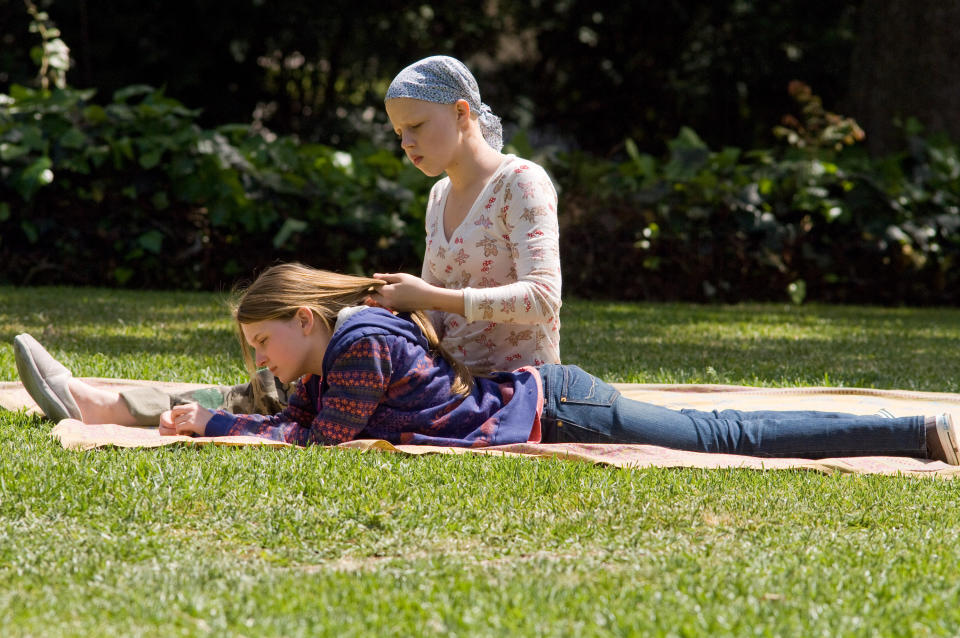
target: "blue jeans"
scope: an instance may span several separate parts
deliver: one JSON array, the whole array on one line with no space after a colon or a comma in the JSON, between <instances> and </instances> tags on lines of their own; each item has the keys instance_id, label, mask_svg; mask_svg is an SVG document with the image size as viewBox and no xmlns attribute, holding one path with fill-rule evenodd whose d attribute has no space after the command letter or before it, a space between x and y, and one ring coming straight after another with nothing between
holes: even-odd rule
<instances>
[{"instance_id":1,"label":"blue jeans","mask_svg":"<svg viewBox=\"0 0 960 638\"><path fill-rule=\"evenodd\" d=\"M545 398L541 422L542 442L641 443L692 451L739 454L768 457L792 457L815 458L871 455L927 457L926 436L923 416L892 418L812 411L763 411L745 412L729 410L707 412L688 409L678 411L625 398L613 387L576 366L547 364L538 367L543 380Z\"/></svg>"}]
</instances>

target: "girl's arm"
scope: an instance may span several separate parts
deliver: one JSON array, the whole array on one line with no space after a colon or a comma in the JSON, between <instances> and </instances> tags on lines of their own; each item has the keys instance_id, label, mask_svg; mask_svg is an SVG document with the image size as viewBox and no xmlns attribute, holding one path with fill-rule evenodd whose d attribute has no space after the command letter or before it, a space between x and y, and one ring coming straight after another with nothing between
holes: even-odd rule
<instances>
[{"instance_id":1,"label":"girl's arm","mask_svg":"<svg viewBox=\"0 0 960 638\"><path fill-rule=\"evenodd\" d=\"M370 418L379 405L388 387L392 371L389 346L383 337L365 337L354 342L335 360L326 377L327 389L321 397L315 399L308 390L309 381L299 383L285 410L277 415L234 415L220 410L214 411L202 433L207 436L251 435L298 445L319 444L337 444L354 439L365 429Z\"/></svg>"},{"instance_id":2,"label":"girl's arm","mask_svg":"<svg viewBox=\"0 0 960 638\"><path fill-rule=\"evenodd\" d=\"M462 290L449 289L429 283L423 279L406 273L383 274L378 272L372 277L386 281L387 285L380 287L377 292L370 294L374 301L392 310L401 311L421 310L446 312L464 315L464 295Z\"/></svg>"},{"instance_id":3,"label":"girl's arm","mask_svg":"<svg viewBox=\"0 0 960 638\"><path fill-rule=\"evenodd\" d=\"M468 321L490 321L502 323L544 324L557 320L561 305L561 279L556 192L547 174L538 167L529 167L523 171L515 174L506 187L510 193L500 217L516 271L517 282L493 287L464 289L464 315Z\"/></svg>"},{"instance_id":4,"label":"girl's arm","mask_svg":"<svg viewBox=\"0 0 960 638\"><path fill-rule=\"evenodd\" d=\"M495 246L476 248L490 251L490 258L511 260L516 272L516 282L504 285L481 288L447 289L431 275L424 264L424 278L404 274L374 274L375 278L386 280L388 284L371 296L380 304L394 310L432 310L458 314L465 317L468 322L489 321L504 323L547 324L557 320L561 303L561 277L556 192L547 174L541 168L528 166L513 175L506 188L510 196L501 215L509 254L502 254L503 248Z\"/></svg>"}]
</instances>

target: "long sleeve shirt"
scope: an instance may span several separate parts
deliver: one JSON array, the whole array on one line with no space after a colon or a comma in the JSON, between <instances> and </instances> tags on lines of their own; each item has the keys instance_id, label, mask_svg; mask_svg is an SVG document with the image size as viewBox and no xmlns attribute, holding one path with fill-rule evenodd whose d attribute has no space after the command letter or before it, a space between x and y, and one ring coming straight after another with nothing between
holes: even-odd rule
<instances>
[{"instance_id":1,"label":"long sleeve shirt","mask_svg":"<svg viewBox=\"0 0 960 638\"><path fill-rule=\"evenodd\" d=\"M560 363L559 341L561 294L557 194L549 177L541 166L508 154L481 192L464 219L448 238L444 230L443 215L450 189L449 177L438 181L431 190L426 215L426 246L422 277L428 283L450 289L464 290L465 316L448 313L434 313L433 318L445 348L473 370L509 370L548 363Z\"/></svg>"},{"instance_id":2,"label":"long sleeve shirt","mask_svg":"<svg viewBox=\"0 0 960 638\"><path fill-rule=\"evenodd\" d=\"M539 417L543 404L541 379L535 368L477 378L473 391L466 397L451 392L454 371L442 357L432 355L423 334L411 320L379 308L366 308L354 313L335 329L324 357L322 375L307 375L298 382L285 410L276 415L235 415L217 410L206 426L206 436L253 435L300 445L317 444L337 444L357 438L377 438L397 443L476 447L540 440Z\"/></svg>"}]
</instances>

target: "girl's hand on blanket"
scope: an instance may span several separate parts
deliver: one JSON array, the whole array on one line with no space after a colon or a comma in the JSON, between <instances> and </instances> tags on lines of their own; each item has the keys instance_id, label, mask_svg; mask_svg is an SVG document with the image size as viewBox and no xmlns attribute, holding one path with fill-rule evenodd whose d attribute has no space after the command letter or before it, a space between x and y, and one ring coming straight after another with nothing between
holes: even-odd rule
<instances>
[{"instance_id":1,"label":"girl's hand on blanket","mask_svg":"<svg viewBox=\"0 0 960 638\"><path fill-rule=\"evenodd\" d=\"M189 403L175 406L161 415L160 424L160 435L167 435L180 434L204 436L206 425L212 417L211 412L195 403Z\"/></svg>"},{"instance_id":2,"label":"girl's hand on blanket","mask_svg":"<svg viewBox=\"0 0 960 638\"><path fill-rule=\"evenodd\" d=\"M159 434L165 436L177 434L172 418L171 411L167 410L160 415L159 424Z\"/></svg>"}]
</instances>

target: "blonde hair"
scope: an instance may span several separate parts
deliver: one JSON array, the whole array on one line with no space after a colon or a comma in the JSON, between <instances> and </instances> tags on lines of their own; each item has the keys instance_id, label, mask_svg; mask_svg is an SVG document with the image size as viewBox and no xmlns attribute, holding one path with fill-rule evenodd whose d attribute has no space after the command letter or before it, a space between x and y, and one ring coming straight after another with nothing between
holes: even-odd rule
<instances>
[{"instance_id":1,"label":"blonde hair","mask_svg":"<svg viewBox=\"0 0 960 638\"><path fill-rule=\"evenodd\" d=\"M341 274L317 269L298 263L286 263L273 266L261 273L254 282L240 292L233 308L233 314L255 397L259 400L264 391L256 374L256 366L242 332L242 325L263 321L292 319L301 307L307 307L326 328L332 332L339 312L345 308L363 305L368 295L387 283L381 280ZM456 374L450 391L465 396L470 393L474 384L473 377L465 365L454 358L440 345L438 336L429 318L421 311L410 312L410 317L423 333L433 353L442 356L451 366Z\"/></svg>"}]
</instances>

